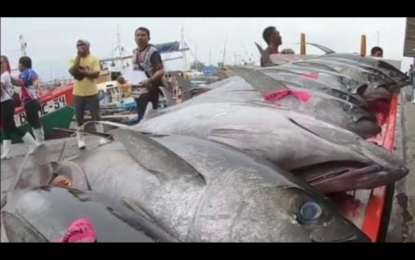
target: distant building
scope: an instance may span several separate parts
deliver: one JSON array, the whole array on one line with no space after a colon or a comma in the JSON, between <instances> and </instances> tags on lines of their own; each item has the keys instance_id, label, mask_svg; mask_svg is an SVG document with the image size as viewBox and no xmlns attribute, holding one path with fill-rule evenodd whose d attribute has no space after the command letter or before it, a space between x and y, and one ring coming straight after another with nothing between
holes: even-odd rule
<instances>
[{"instance_id":1,"label":"distant building","mask_svg":"<svg viewBox=\"0 0 415 260\"><path fill-rule=\"evenodd\" d=\"M409 57L414 57L415 53L414 48L415 50L415 17L408 17L410 18L406 18L406 30L404 46L404 56Z\"/></svg>"}]
</instances>

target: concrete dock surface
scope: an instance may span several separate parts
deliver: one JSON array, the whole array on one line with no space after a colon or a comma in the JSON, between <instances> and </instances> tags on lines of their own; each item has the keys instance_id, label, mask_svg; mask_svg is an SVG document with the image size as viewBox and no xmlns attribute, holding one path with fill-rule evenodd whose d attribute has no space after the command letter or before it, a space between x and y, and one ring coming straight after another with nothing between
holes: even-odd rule
<instances>
[{"instance_id":1,"label":"concrete dock surface","mask_svg":"<svg viewBox=\"0 0 415 260\"><path fill-rule=\"evenodd\" d=\"M406 162L410 170L409 176L395 184L395 191L392 212L386 242L415 242L415 161L415 104L407 102L403 99L400 99L403 103L400 108L401 113L400 114L398 129L398 138L396 148L397 152Z\"/></svg>"}]
</instances>

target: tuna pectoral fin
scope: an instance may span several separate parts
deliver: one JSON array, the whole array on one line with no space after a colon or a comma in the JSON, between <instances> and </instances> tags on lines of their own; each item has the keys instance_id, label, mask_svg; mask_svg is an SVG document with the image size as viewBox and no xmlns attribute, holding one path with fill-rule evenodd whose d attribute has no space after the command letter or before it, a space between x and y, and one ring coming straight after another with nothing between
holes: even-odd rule
<instances>
[{"instance_id":1,"label":"tuna pectoral fin","mask_svg":"<svg viewBox=\"0 0 415 260\"><path fill-rule=\"evenodd\" d=\"M242 135L249 134L249 131L242 129L224 128L217 128L219 129L214 129L210 132L210 136L213 137L229 137L235 135Z\"/></svg>"},{"instance_id":2,"label":"tuna pectoral fin","mask_svg":"<svg viewBox=\"0 0 415 260\"><path fill-rule=\"evenodd\" d=\"M134 221L138 221L139 223L140 229L144 229L145 232L155 237L160 239L165 242L179 242L172 234L169 228L164 225L160 222L153 216L149 212L145 210L145 207L141 206L141 203L137 201L125 198L122 198L122 203L133 212L135 213L133 217L134 217Z\"/></svg>"},{"instance_id":3,"label":"tuna pectoral fin","mask_svg":"<svg viewBox=\"0 0 415 260\"><path fill-rule=\"evenodd\" d=\"M324 46L319 44L313 43L307 43L305 44L310 45L318 48L324 52L326 53L324 54L332 54L336 52L332 50L327 47Z\"/></svg>"},{"instance_id":4,"label":"tuna pectoral fin","mask_svg":"<svg viewBox=\"0 0 415 260\"><path fill-rule=\"evenodd\" d=\"M64 132L73 133L77 133L77 132L85 134L94 135L99 137L108 138L108 139L112 137L112 135L108 133L104 133L93 131L84 130L68 128L54 128L54 130L56 130Z\"/></svg>"},{"instance_id":5,"label":"tuna pectoral fin","mask_svg":"<svg viewBox=\"0 0 415 260\"><path fill-rule=\"evenodd\" d=\"M205 185L206 183L204 176L202 175L186 161L175 153L159 143L135 130L123 129L117 129L112 131L114 137L117 141L121 142L133 158L149 171L155 173L160 180L173 180L185 177L185 181L191 181L198 185Z\"/></svg>"}]
</instances>

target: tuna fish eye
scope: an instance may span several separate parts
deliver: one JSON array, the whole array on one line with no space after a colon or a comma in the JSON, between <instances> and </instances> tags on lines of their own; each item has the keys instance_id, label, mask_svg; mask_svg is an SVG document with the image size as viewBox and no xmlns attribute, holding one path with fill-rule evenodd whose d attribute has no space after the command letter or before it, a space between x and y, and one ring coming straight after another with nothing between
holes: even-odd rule
<instances>
[{"instance_id":1,"label":"tuna fish eye","mask_svg":"<svg viewBox=\"0 0 415 260\"><path fill-rule=\"evenodd\" d=\"M342 107L344 111L348 111L352 109L353 108L352 104L348 103L344 103Z\"/></svg>"},{"instance_id":2,"label":"tuna fish eye","mask_svg":"<svg viewBox=\"0 0 415 260\"><path fill-rule=\"evenodd\" d=\"M298 214L299 220L299 222L303 224L307 224L307 222L313 221L318 219L322 214L322 208L316 202L310 201L311 202L307 202L300 206Z\"/></svg>"},{"instance_id":3,"label":"tuna fish eye","mask_svg":"<svg viewBox=\"0 0 415 260\"><path fill-rule=\"evenodd\" d=\"M341 84L348 86L346 85L350 85L350 79L349 79L345 77L341 77L340 82L341 83L343 83Z\"/></svg>"},{"instance_id":4,"label":"tuna fish eye","mask_svg":"<svg viewBox=\"0 0 415 260\"><path fill-rule=\"evenodd\" d=\"M342 95L342 99L348 102L350 99L351 98L347 95Z\"/></svg>"}]
</instances>

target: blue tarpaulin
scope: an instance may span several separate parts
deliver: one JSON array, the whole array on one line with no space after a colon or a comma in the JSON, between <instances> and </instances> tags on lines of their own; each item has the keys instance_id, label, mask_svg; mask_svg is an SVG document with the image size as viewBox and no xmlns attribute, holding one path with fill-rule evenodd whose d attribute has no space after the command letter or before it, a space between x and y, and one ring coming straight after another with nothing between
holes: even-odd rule
<instances>
[{"instance_id":1,"label":"blue tarpaulin","mask_svg":"<svg viewBox=\"0 0 415 260\"><path fill-rule=\"evenodd\" d=\"M190 49L188 48L180 48L180 42L176 41L172 42L158 44L155 44L154 46L160 53L160 54L176 52L188 51ZM126 58L130 58L133 56L128 56L124 57L118 57L102 59L101 61L104 62L110 61L121 60Z\"/></svg>"},{"instance_id":2,"label":"blue tarpaulin","mask_svg":"<svg viewBox=\"0 0 415 260\"><path fill-rule=\"evenodd\" d=\"M204 66L202 69L203 74L208 75L215 75L217 74L217 70L219 70L214 66Z\"/></svg>"}]
</instances>

